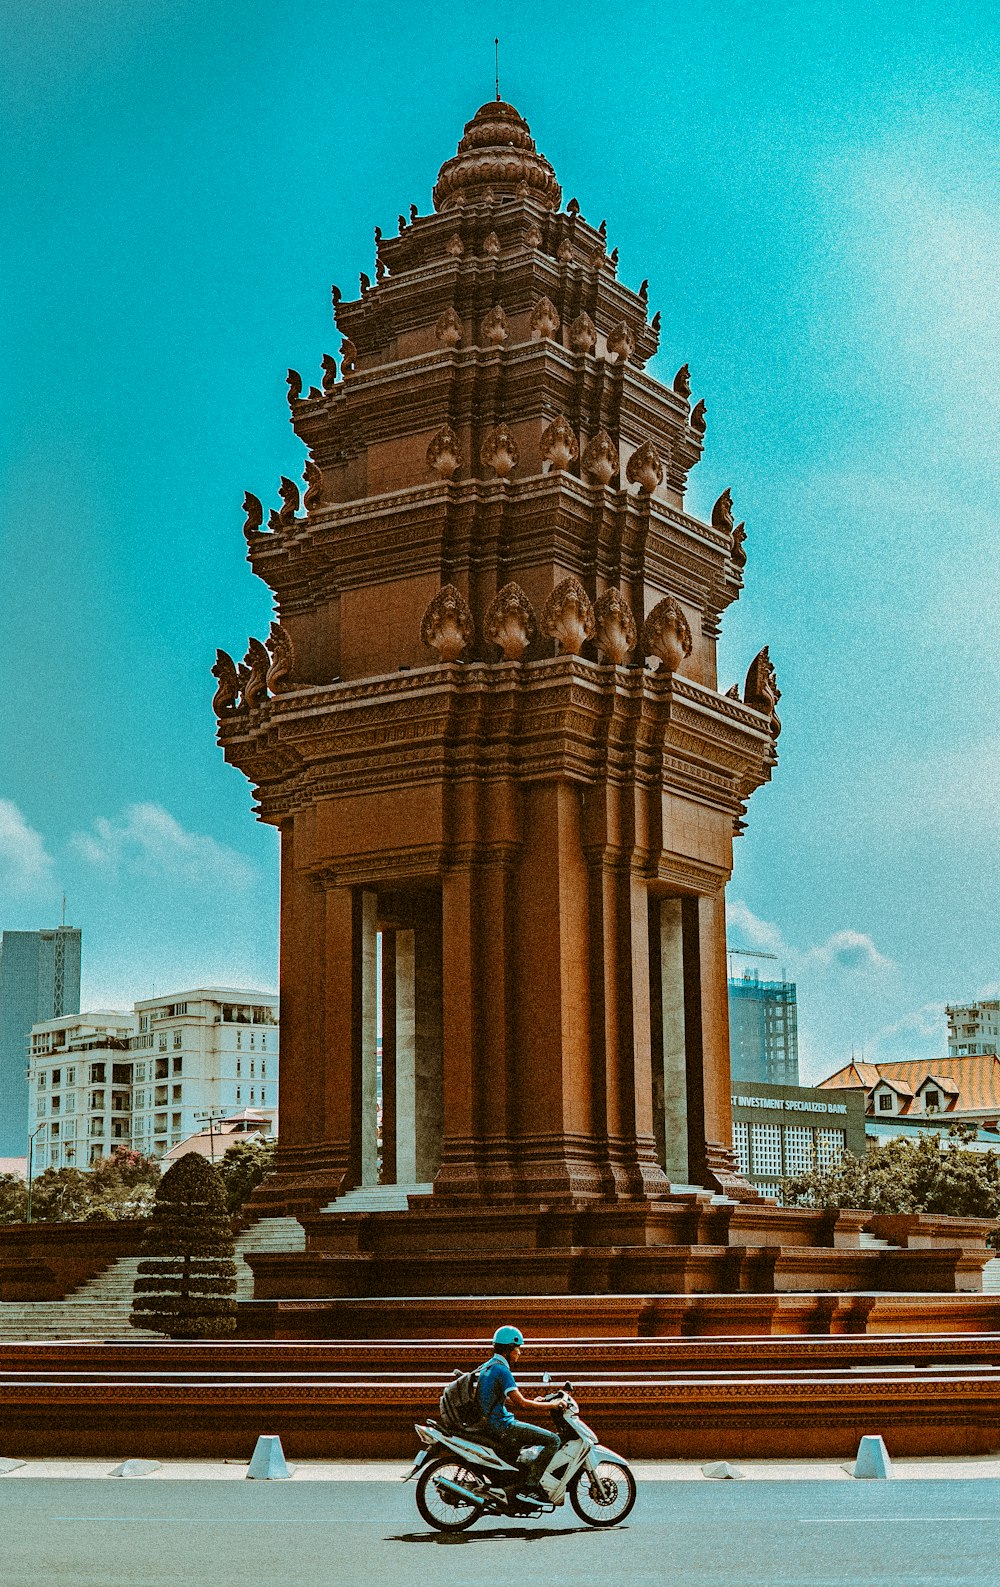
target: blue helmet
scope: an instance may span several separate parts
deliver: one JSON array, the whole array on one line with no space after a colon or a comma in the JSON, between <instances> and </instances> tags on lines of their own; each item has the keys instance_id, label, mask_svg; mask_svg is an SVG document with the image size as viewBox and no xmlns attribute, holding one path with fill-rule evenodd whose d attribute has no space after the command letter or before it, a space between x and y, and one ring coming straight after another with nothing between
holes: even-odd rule
<instances>
[{"instance_id":1,"label":"blue helmet","mask_svg":"<svg viewBox=\"0 0 1000 1587\"><path fill-rule=\"evenodd\" d=\"M520 1330L512 1326L506 1325L497 1329L493 1337L493 1346L499 1348L524 1347L524 1337Z\"/></svg>"}]
</instances>

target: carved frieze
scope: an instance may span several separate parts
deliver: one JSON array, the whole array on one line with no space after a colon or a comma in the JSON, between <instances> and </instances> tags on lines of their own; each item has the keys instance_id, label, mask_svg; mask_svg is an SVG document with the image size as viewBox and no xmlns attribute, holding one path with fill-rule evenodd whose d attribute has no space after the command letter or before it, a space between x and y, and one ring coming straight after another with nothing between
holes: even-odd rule
<instances>
[{"instance_id":1,"label":"carved frieze","mask_svg":"<svg viewBox=\"0 0 1000 1587\"><path fill-rule=\"evenodd\" d=\"M672 597L668 596L655 605L644 623L642 638L643 654L656 656L667 671L675 672L692 652L693 642L690 626L682 609Z\"/></svg>"},{"instance_id":2,"label":"carved frieze","mask_svg":"<svg viewBox=\"0 0 1000 1587\"><path fill-rule=\"evenodd\" d=\"M481 463L486 467L492 468L499 477L506 478L512 474L519 461L519 449L512 433L504 422L490 429L483 442L480 452Z\"/></svg>"},{"instance_id":3,"label":"carved frieze","mask_svg":"<svg viewBox=\"0 0 1000 1587\"><path fill-rule=\"evenodd\" d=\"M462 460L458 439L453 429L447 423L438 430L429 443L426 454L426 460L429 468L442 479L451 479L461 466Z\"/></svg>"},{"instance_id":4,"label":"carved frieze","mask_svg":"<svg viewBox=\"0 0 1000 1587\"><path fill-rule=\"evenodd\" d=\"M474 622L471 610L461 593L454 585L447 584L441 588L428 605L421 622L420 635L422 643L435 651L442 662L455 662L474 637Z\"/></svg>"},{"instance_id":5,"label":"carved frieze","mask_svg":"<svg viewBox=\"0 0 1000 1587\"><path fill-rule=\"evenodd\" d=\"M488 607L483 619L483 638L488 643L500 648L504 660L520 660L537 634L537 624L534 611L523 589L516 582L510 582L498 591Z\"/></svg>"},{"instance_id":6,"label":"carved frieze","mask_svg":"<svg viewBox=\"0 0 1000 1587\"><path fill-rule=\"evenodd\" d=\"M565 417L559 415L550 422L543 431L539 441L543 459L549 462L553 470L564 470L579 457L579 446L575 435Z\"/></svg>"},{"instance_id":7,"label":"carved frieze","mask_svg":"<svg viewBox=\"0 0 1000 1587\"><path fill-rule=\"evenodd\" d=\"M595 626L594 609L584 588L578 579L571 576L559 582L548 598L541 613L541 631L548 637L555 639L563 654L579 654L585 643L594 636Z\"/></svg>"},{"instance_id":8,"label":"carved frieze","mask_svg":"<svg viewBox=\"0 0 1000 1587\"><path fill-rule=\"evenodd\" d=\"M624 665L638 638L637 626L630 606L618 589L611 587L594 604L595 631L598 645L607 660L616 665Z\"/></svg>"}]
</instances>

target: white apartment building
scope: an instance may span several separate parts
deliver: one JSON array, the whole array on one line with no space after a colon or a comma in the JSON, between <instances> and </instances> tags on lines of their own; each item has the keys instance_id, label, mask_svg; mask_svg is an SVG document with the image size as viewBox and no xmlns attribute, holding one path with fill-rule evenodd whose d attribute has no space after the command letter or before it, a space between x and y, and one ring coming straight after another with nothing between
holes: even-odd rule
<instances>
[{"instance_id":1,"label":"white apartment building","mask_svg":"<svg viewBox=\"0 0 1000 1587\"><path fill-rule=\"evenodd\" d=\"M948 1022L948 1056L997 1055L1000 1050L1000 1000L993 999L960 1006L948 1006L946 1011Z\"/></svg>"},{"instance_id":2,"label":"white apartment building","mask_svg":"<svg viewBox=\"0 0 1000 1587\"><path fill-rule=\"evenodd\" d=\"M129 1043L132 1063L131 1142L136 1150L157 1157L204 1127L207 1114L227 1117L251 1107L271 1120L271 1133L277 1132L279 1039L277 995L254 990L203 988L136 1002L137 1028Z\"/></svg>"},{"instance_id":3,"label":"white apartment building","mask_svg":"<svg viewBox=\"0 0 1000 1587\"><path fill-rule=\"evenodd\" d=\"M205 1127L208 1115L230 1118L249 1109L263 1117L265 1133L277 1133L279 1039L277 995L258 991L222 988L202 988L137 1002L134 1012L100 1011L56 1018L32 1026L29 1055L29 1117L33 1174L52 1166L86 1168L121 1145L158 1157Z\"/></svg>"},{"instance_id":4,"label":"white apartment building","mask_svg":"<svg viewBox=\"0 0 1000 1587\"><path fill-rule=\"evenodd\" d=\"M76 1167L84 1169L122 1144L129 1145L131 1125L131 1040L138 1027L137 1017L129 1012L99 1011L63 1016L35 1024L31 1029L29 1055L29 1127L33 1172L37 1174L47 1168Z\"/></svg>"}]
</instances>

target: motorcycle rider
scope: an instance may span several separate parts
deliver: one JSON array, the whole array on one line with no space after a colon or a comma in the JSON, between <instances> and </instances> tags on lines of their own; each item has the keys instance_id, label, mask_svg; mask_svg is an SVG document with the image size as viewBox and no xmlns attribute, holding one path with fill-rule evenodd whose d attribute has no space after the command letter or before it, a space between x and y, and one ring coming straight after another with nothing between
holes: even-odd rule
<instances>
[{"instance_id":1,"label":"motorcycle rider","mask_svg":"<svg viewBox=\"0 0 1000 1587\"><path fill-rule=\"evenodd\" d=\"M526 1398L518 1388L512 1369L524 1347L523 1333L514 1326L500 1326L493 1337L494 1354L480 1369L477 1391L481 1408L490 1434L503 1458L515 1465L522 1449L539 1444L543 1449L526 1470L525 1480L528 1485L539 1486L542 1474L560 1443L559 1434L518 1418L517 1413L539 1411L549 1412L562 1402Z\"/></svg>"}]
</instances>

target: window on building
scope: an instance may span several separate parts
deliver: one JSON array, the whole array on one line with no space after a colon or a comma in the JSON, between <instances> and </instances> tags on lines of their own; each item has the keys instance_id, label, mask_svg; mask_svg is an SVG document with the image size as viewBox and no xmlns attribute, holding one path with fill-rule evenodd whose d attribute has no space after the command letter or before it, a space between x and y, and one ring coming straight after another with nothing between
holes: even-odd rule
<instances>
[{"instance_id":1,"label":"window on building","mask_svg":"<svg viewBox=\"0 0 1000 1587\"><path fill-rule=\"evenodd\" d=\"M167 1037L166 1032L160 1032L158 1039L158 1051L167 1051Z\"/></svg>"},{"instance_id":2,"label":"window on building","mask_svg":"<svg viewBox=\"0 0 1000 1587\"><path fill-rule=\"evenodd\" d=\"M891 1112L893 1108L893 1098L891 1093L881 1093L878 1098L878 1110L884 1112Z\"/></svg>"},{"instance_id":3,"label":"window on building","mask_svg":"<svg viewBox=\"0 0 1000 1587\"><path fill-rule=\"evenodd\" d=\"M250 1093L250 1102L253 1103L255 1099L255 1089L251 1086Z\"/></svg>"},{"instance_id":4,"label":"window on building","mask_svg":"<svg viewBox=\"0 0 1000 1587\"><path fill-rule=\"evenodd\" d=\"M50 1108L53 1113L60 1111L61 1099L59 1095L53 1095L50 1100Z\"/></svg>"},{"instance_id":5,"label":"window on building","mask_svg":"<svg viewBox=\"0 0 1000 1587\"><path fill-rule=\"evenodd\" d=\"M241 1050L242 1046L242 1033L238 1031L236 1041L237 1051Z\"/></svg>"},{"instance_id":6,"label":"window on building","mask_svg":"<svg viewBox=\"0 0 1000 1587\"><path fill-rule=\"evenodd\" d=\"M154 1102L156 1106L161 1106L166 1104L167 1100L167 1085L156 1086Z\"/></svg>"},{"instance_id":7,"label":"window on building","mask_svg":"<svg viewBox=\"0 0 1000 1587\"><path fill-rule=\"evenodd\" d=\"M155 1078L158 1080L166 1078L168 1073L168 1059L157 1059L155 1063Z\"/></svg>"},{"instance_id":8,"label":"window on building","mask_svg":"<svg viewBox=\"0 0 1000 1587\"><path fill-rule=\"evenodd\" d=\"M839 1163L846 1149L846 1131L837 1129L818 1129L816 1133L817 1165L821 1169L831 1167Z\"/></svg>"},{"instance_id":9,"label":"window on building","mask_svg":"<svg viewBox=\"0 0 1000 1587\"><path fill-rule=\"evenodd\" d=\"M104 1120L101 1116L90 1119L89 1132L92 1137L102 1137L105 1132Z\"/></svg>"},{"instance_id":10,"label":"window on building","mask_svg":"<svg viewBox=\"0 0 1000 1587\"><path fill-rule=\"evenodd\" d=\"M106 1076L105 1063L94 1063L89 1066L89 1080L90 1084L104 1083Z\"/></svg>"},{"instance_id":11,"label":"window on building","mask_svg":"<svg viewBox=\"0 0 1000 1587\"><path fill-rule=\"evenodd\" d=\"M755 1124L750 1125L750 1138L752 1171L755 1176L775 1176L780 1178L783 1170L782 1157L781 1126L777 1124Z\"/></svg>"},{"instance_id":12,"label":"window on building","mask_svg":"<svg viewBox=\"0 0 1000 1587\"><path fill-rule=\"evenodd\" d=\"M241 1087L237 1084L236 1091L236 1100L238 1104L241 1100Z\"/></svg>"},{"instance_id":13,"label":"window on building","mask_svg":"<svg viewBox=\"0 0 1000 1587\"><path fill-rule=\"evenodd\" d=\"M145 1090L141 1089L134 1092L133 1101L133 1106L136 1110L145 1107Z\"/></svg>"},{"instance_id":14,"label":"window on building","mask_svg":"<svg viewBox=\"0 0 1000 1587\"><path fill-rule=\"evenodd\" d=\"M174 1049L179 1049L182 1045L182 1033L176 1030L173 1034L173 1045Z\"/></svg>"},{"instance_id":15,"label":"window on building","mask_svg":"<svg viewBox=\"0 0 1000 1587\"><path fill-rule=\"evenodd\" d=\"M262 1106L265 1105L266 1101L265 1089L262 1086L260 1094L260 1101Z\"/></svg>"},{"instance_id":16,"label":"window on building","mask_svg":"<svg viewBox=\"0 0 1000 1587\"><path fill-rule=\"evenodd\" d=\"M75 1112L75 1102L76 1100L74 1092L67 1093L65 1100L65 1112Z\"/></svg>"},{"instance_id":17,"label":"window on building","mask_svg":"<svg viewBox=\"0 0 1000 1587\"><path fill-rule=\"evenodd\" d=\"M172 1100L175 1102L180 1102L182 1098L182 1085L177 1084L172 1087Z\"/></svg>"},{"instance_id":18,"label":"window on building","mask_svg":"<svg viewBox=\"0 0 1000 1587\"><path fill-rule=\"evenodd\" d=\"M181 1125L181 1113L176 1112L171 1115L171 1125L173 1129L179 1129Z\"/></svg>"},{"instance_id":19,"label":"window on building","mask_svg":"<svg viewBox=\"0 0 1000 1587\"><path fill-rule=\"evenodd\" d=\"M255 1071L255 1060L251 1058L250 1065L250 1075L254 1077Z\"/></svg>"},{"instance_id":20,"label":"window on building","mask_svg":"<svg viewBox=\"0 0 1000 1587\"><path fill-rule=\"evenodd\" d=\"M182 1073L182 1063L183 1061L181 1057L174 1057L172 1061L172 1071L174 1074L178 1074Z\"/></svg>"},{"instance_id":21,"label":"window on building","mask_svg":"<svg viewBox=\"0 0 1000 1587\"><path fill-rule=\"evenodd\" d=\"M132 1076L132 1069L130 1064L116 1064L112 1065L112 1083L118 1085L127 1085L131 1084Z\"/></svg>"},{"instance_id":22,"label":"window on building","mask_svg":"<svg viewBox=\"0 0 1000 1587\"><path fill-rule=\"evenodd\" d=\"M105 1094L103 1090L94 1090L89 1093L88 1105L91 1110L103 1110L105 1103Z\"/></svg>"},{"instance_id":23,"label":"window on building","mask_svg":"<svg viewBox=\"0 0 1000 1587\"><path fill-rule=\"evenodd\" d=\"M266 1061L262 1059L260 1066L260 1073L262 1077L266 1077Z\"/></svg>"},{"instance_id":24,"label":"window on building","mask_svg":"<svg viewBox=\"0 0 1000 1587\"><path fill-rule=\"evenodd\" d=\"M36 1110L38 1118L44 1116L46 1112L46 1099L42 1097L37 1100Z\"/></svg>"},{"instance_id":25,"label":"window on building","mask_svg":"<svg viewBox=\"0 0 1000 1587\"><path fill-rule=\"evenodd\" d=\"M934 1089L927 1089L924 1094L924 1103L926 1112L935 1112L940 1110L940 1092Z\"/></svg>"},{"instance_id":26,"label":"window on building","mask_svg":"<svg viewBox=\"0 0 1000 1587\"><path fill-rule=\"evenodd\" d=\"M76 1084L76 1074L75 1067L71 1067L67 1069L66 1080L67 1085L72 1086Z\"/></svg>"},{"instance_id":27,"label":"window on building","mask_svg":"<svg viewBox=\"0 0 1000 1587\"><path fill-rule=\"evenodd\" d=\"M261 1034L261 1049L266 1051L267 1045L267 1041L266 1034Z\"/></svg>"},{"instance_id":28,"label":"window on building","mask_svg":"<svg viewBox=\"0 0 1000 1587\"><path fill-rule=\"evenodd\" d=\"M61 1083L61 1069L54 1069L51 1073L51 1083L53 1087L59 1086Z\"/></svg>"},{"instance_id":29,"label":"window on building","mask_svg":"<svg viewBox=\"0 0 1000 1587\"><path fill-rule=\"evenodd\" d=\"M146 1068L145 1063L140 1063L135 1066L134 1077L137 1082L144 1082L146 1077Z\"/></svg>"},{"instance_id":30,"label":"window on building","mask_svg":"<svg viewBox=\"0 0 1000 1587\"><path fill-rule=\"evenodd\" d=\"M241 1059L237 1057L236 1064L236 1072L237 1076L241 1076L242 1070Z\"/></svg>"},{"instance_id":31,"label":"window on building","mask_svg":"<svg viewBox=\"0 0 1000 1587\"><path fill-rule=\"evenodd\" d=\"M812 1129L805 1127L791 1126L784 1129L784 1142L785 1156L784 1171L787 1176L811 1171L815 1162L813 1133Z\"/></svg>"},{"instance_id":32,"label":"window on building","mask_svg":"<svg viewBox=\"0 0 1000 1587\"><path fill-rule=\"evenodd\" d=\"M46 1074L43 1072L39 1072L37 1079L37 1088L42 1091L46 1086Z\"/></svg>"},{"instance_id":33,"label":"window on building","mask_svg":"<svg viewBox=\"0 0 1000 1587\"><path fill-rule=\"evenodd\" d=\"M55 1139L59 1138L60 1126L58 1122L53 1122L50 1126L50 1136Z\"/></svg>"}]
</instances>

